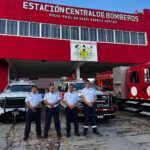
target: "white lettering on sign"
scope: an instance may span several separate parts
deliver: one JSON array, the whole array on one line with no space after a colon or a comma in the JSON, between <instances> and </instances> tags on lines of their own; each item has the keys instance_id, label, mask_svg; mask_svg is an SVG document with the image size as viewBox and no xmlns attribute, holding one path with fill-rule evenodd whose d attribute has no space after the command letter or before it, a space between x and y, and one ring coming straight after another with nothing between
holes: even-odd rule
<instances>
[{"instance_id":1,"label":"white lettering on sign","mask_svg":"<svg viewBox=\"0 0 150 150\"><path fill-rule=\"evenodd\" d=\"M97 50L97 43L95 42L78 41L77 41L72 41L70 42L71 46L70 44L71 48L71 61L91 61L96 62L98 61Z\"/></svg>"},{"instance_id":2,"label":"white lettering on sign","mask_svg":"<svg viewBox=\"0 0 150 150\"><path fill-rule=\"evenodd\" d=\"M99 19L105 19L118 20L134 22L139 22L139 16L134 14L129 14L117 13L109 12L94 10L85 9L77 8L67 7L56 5L46 4L34 2L28 1L24 1L23 4L23 9L39 11L47 12L52 13L62 13L64 15L72 15L76 16L91 17ZM101 20L100 22L102 22Z\"/></svg>"}]
</instances>

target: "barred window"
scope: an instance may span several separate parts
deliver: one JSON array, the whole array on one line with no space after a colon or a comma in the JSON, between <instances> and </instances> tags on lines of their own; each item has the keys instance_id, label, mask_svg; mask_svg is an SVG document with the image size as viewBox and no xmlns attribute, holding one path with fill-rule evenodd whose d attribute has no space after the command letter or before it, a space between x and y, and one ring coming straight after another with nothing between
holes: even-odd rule
<instances>
[{"instance_id":1,"label":"barred window","mask_svg":"<svg viewBox=\"0 0 150 150\"><path fill-rule=\"evenodd\" d=\"M60 38L60 25L52 25L51 28L51 37L54 38Z\"/></svg>"},{"instance_id":2,"label":"barred window","mask_svg":"<svg viewBox=\"0 0 150 150\"><path fill-rule=\"evenodd\" d=\"M106 35L107 39L107 42L114 42L114 34L113 30L106 30L106 33L107 37Z\"/></svg>"},{"instance_id":3,"label":"barred window","mask_svg":"<svg viewBox=\"0 0 150 150\"><path fill-rule=\"evenodd\" d=\"M138 36L139 44L146 44L145 38L145 34L143 33L138 33Z\"/></svg>"},{"instance_id":4,"label":"barred window","mask_svg":"<svg viewBox=\"0 0 150 150\"><path fill-rule=\"evenodd\" d=\"M70 27L68 26L62 26L62 39L70 39Z\"/></svg>"},{"instance_id":5,"label":"barred window","mask_svg":"<svg viewBox=\"0 0 150 150\"><path fill-rule=\"evenodd\" d=\"M122 31L115 31L115 38L117 43L123 43L123 35Z\"/></svg>"},{"instance_id":6,"label":"barred window","mask_svg":"<svg viewBox=\"0 0 150 150\"><path fill-rule=\"evenodd\" d=\"M50 24L42 24L41 31L41 36L44 37L51 37L51 29L50 31L51 27Z\"/></svg>"},{"instance_id":7,"label":"barred window","mask_svg":"<svg viewBox=\"0 0 150 150\"><path fill-rule=\"evenodd\" d=\"M71 27L71 39L74 40L79 40L79 27Z\"/></svg>"},{"instance_id":8,"label":"barred window","mask_svg":"<svg viewBox=\"0 0 150 150\"><path fill-rule=\"evenodd\" d=\"M131 32L131 43L134 44L138 44L138 36L137 32Z\"/></svg>"},{"instance_id":9,"label":"barred window","mask_svg":"<svg viewBox=\"0 0 150 150\"><path fill-rule=\"evenodd\" d=\"M30 23L30 36L32 36L39 37L39 23Z\"/></svg>"},{"instance_id":10,"label":"barred window","mask_svg":"<svg viewBox=\"0 0 150 150\"><path fill-rule=\"evenodd\" d=\"M19 25L19 35L28 36L29 36L29 23L27 22L20 22Z\"/></svg>"},{"instance_id":11,"label":"barred window","mask_svg":"<svg viewBox=\"0 0 150 150\"><path fill-rule=\"evenodd\" d=\"M90 30L90 41L97 41L97 30L92 28Z\"/></svg>"},{"instance_id":12,"label":"barred window","mask_svg":"<svg viewBox=\"0 0 150 150\"><path fill-rule=\"evenodd\" d=\"M106 34L105 30L101 29L99 29L98 32L98 40L102 42L106 42Z\"/></svg>"},{"instance_id":13,"label":"barred window","mask_svg":"<svg viewBox=\"0 0 150 150\"><path fill-rule=\"evenodd\" d=\"M130 42L130 35L128 31L123 31L123 43L125 43L129 44Z\"/></svg>"},{"instance_id":14,"label":"barred window","mask_svg":"<svg viewBox=\"0 0 150 150\"><path fill-rule=\"evenodd\" d=\"M82 26L81 31L81 40L83 40L88 41L89 39L89 29L87 28L83 28Z\"/></svg>"},{"instance_id":15,"label":"barred window","mask_svg":"<svg viewBox=\"0 0 150 150\"><path fill-rule=\"evenodd\" d=\"M17 21L7 21L7 34L13 35L17 35Z\"/></svg>"},{"instance_id":16,"label":"barred window","mask_svg":"<svg viewBox=\"0 0 150 150\"><path fill-rule=\"evenodd\" d=\"M0 20L0 34L5 34L6 32L6 20Z\"/></svg>"}]
</instances>

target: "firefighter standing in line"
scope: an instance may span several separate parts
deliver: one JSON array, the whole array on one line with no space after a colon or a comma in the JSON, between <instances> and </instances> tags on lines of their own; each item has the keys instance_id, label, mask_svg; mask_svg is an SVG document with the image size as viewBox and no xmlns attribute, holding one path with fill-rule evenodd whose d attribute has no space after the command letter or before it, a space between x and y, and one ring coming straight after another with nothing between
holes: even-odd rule
<instances>
[{"instance_id":1,"label":"firefighter standing in line","mask_svg":"<svg viewBox=\"0 0 150 150\"><path fill-rule=\"evenodd\" d=\"M80 136L79 132L78 117L78 110L77 106L80 100L79 96L78 96L77 92L73 91L74 90L74 86L71 84L70 83L68 90L68 91L69 92L65 93L64 98L64 102L66 106L66 111L65 109L66 115L66 127L67 135L65 135L69 138L70 136L71 126L71 122L73 119L74 124L75 134L76 136Z\"/></svg>"},{"instance_id":2,"label":"firefighter standing in line","mask_svg":"<svg viewBox=\"0 0 150 150\"><path fill-rule=\"evenodd\" d=\"M58 106L60 102L61 98L59 92L55 92L55 86L52 84L50 84L49 91L49 93L45 94L44 99L45 100L43 100L46 106L45 121L44 136L44 138L47 138L48 137L48 133L50 128L52 116L54 119L55 129L57 133L58 138L59 137L63 136L61 134L61 130L59 116L59 110Z\"/></svg>"},{"instance_id":3,"label":"firefighter standing in line","mask_svg":"<svg viewBox=\"0 0 150 150\"><path fill-rule=\"evenodd\" d=\"M89 124L90 114L91 116L92 124L93 132L94 134L99 135L100 135L100 134L97 129L96 120L96 107L95 103L97 99L96 93L95 89L91 87L90 82L88 79L86 82L85 80L85 87L82 91L81 93L82 97L83 104L84 116L84 126L83 135L86 136L87 134Z\"/></svg>"},{"instance_id":4,"label":"firefighter standing in line","mask_svg":"<svg viewBox=\"0 0 150 150\"><path fill-rule=\"evenodd\" d=\"M31 124L33 120L35 120L36 128L37 138L40 139L41 137L41 110L40 106L42 99L42 98L41 94L37 93L37 88L34 84L31 89L31 94L28 94L25 100L26 105L28 110L27 109L26 118L26 124L24 134L24 141L26 141L28 139L31 127Z\"/></svg>"}]
</instances>

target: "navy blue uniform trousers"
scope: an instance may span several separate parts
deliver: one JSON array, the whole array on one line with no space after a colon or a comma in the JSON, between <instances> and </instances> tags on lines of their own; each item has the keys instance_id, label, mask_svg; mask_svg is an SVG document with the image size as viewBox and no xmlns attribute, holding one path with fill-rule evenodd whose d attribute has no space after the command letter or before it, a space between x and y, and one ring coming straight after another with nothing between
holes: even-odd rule
<instances>
[{"instance_id":1,"label":"navy blue uniform trousers","mask_svg":"<svg viewBox=\"0 0 150 150\"><path fill-rule=\"evenodd\" d=\"M78 110L76 106L75 108L71 109L68 107L67 106L65 111L66 113L66 129L67 133L70 133L71 129L71 121L73 121L74 125L75 133L78 133L79 129L78 122Z\"/></svg>"},{"instance_id":2,"label":"navy blue uniform trousers","mask_svg":"<svg viewBox=\"0 0 150 150\"><path fill-rule=\"evenodd\" d=\"M84 128L88 128L89 124L90 117L91 115L91 122L92 120L91 124L92 122L92 127L95 127L96 125L96 106L97 105L93 104L93 107L90 107L85 104L83 105L84 117Z\"/></svg>"},{"instance_id":3,"label":"navy blue uniform trousers","mask_svg":"<svg viewBox=\"0 0 150 150\"><path fill-rule=\"evenodd\" d=\"M35 121L36 127L36 132L37 136L41 136L41 108L39 107L40 108L36 108L36 112L34 112L30 109L27 110L26 115L26 123L25 130L24 134L26 134L24 136L28 138L29 136L30 131L31 127L32 120L33 121Z\"/></svg>"},{"instance_id":4,"label":"navy blue uniform trousers","mask_svg":"<svg viewBox=\"0 0 150 150\"><path fill-rule=\"evenodd\" d=\"M58 107L52 108L46 107L45 114L45 125L44 132L44 136L47 136L50 128L52 116L54 119L54 123L56 132L59 133L60 133L61 127L60 127L59 112L59 108Z\"/></svg>"}]
</instances>

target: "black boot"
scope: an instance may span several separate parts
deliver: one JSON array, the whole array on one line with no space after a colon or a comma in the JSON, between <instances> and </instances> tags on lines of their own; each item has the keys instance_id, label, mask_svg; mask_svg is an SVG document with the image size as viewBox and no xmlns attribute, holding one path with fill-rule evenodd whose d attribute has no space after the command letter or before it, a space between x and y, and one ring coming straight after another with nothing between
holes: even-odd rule
<instances>
[{"instance_id":1,"label":"black boot","mask_svg":"<svg viewBox=\"0 0 150 150\"><path fill-rule=\"evenodd\" d=\"M77 130L75 133L76 136L80 136L80 134Z\"/></svg>"},{"instance_id":2,"label":"black boot","mask_svg":"<svg viewBox=\"0 0 150 150\"><path fill-rule=\"evenodd\" d=\"M43 139L49 138L48 137L48 135L46 133L43 137Z\"/></svg>"},{"instance_id":3,"label":"black boot","mask_svg":"<svg viewBox=\"0 0 150 150\"><path fill-rule=\"evenodd\" d=\"M69 138L71 136L69 131L68 133L67 131L67 133L66 137Z\"/></svg>"},{"instance_id":4,"label":"black boot","mask_svg":"<svg viewBox=\"0 0 150 150\"><path fill-rule=\"evenodd\" d=\"M62 135L60 131L57 132L57 137L60 137L58 138L62 137Z\"/></svg>"},{"instance_id":5,"label":"black boot","mask_svg":"<svg viewBox=\"0 0 150 150\"><path fill-rule=\"evenodd\" d=\"M88 128L84 128L83 132L83 136L87 136L87 134Z\"/></svg>"},{"instance_id":6,"label":"black boot","mask_svg":"<svg viewBox=\"0 0 150 150\"><path fill-rule=\"evenodd\" d=\"M26 136L24 136L23 140L26 141L27 141L28 137Z\"/></svg>"},{"instance_id":7,"label":"black boot","mask_svg":"<svg viewBox=\"0 0 150 150\"><path fill-rule=\"evenodd\" d=\"M93 128L93 133L97 135L101 135L100 134L97 129L98 128Z\"/></svg>"}]
</instances>

